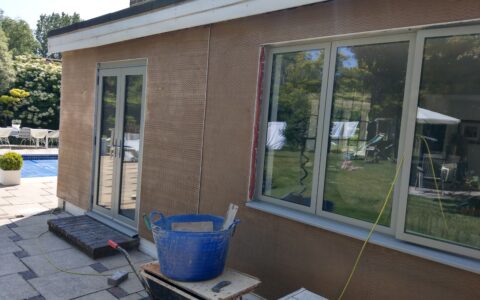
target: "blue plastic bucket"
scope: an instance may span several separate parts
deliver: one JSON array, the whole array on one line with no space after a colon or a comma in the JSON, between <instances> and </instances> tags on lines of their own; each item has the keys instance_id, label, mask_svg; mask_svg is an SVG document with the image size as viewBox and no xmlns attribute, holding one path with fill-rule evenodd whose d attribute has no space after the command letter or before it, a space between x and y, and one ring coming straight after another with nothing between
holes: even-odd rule
<instances>
[{"instance_id":1,"label":"blue plastic bucket","mask_svg":"<svg viewBox=\"0 0 480 300\"><path fill-rule=\"evenodd\" d=\"M160 213L155 211L150 213L150 219L152 226L152 231L157 249L158 258L161 272L166 276L172 279L180 281L201 281L211 279L218 276L223 272L228 251L230 238L233 234L236 225L240 221L236 220L227 230L222 230L224 219L223 217L208 215L180 215L165 217ZM207 232L172 231L172 223L195 222L207 222L209 221L213 222L213 232ZM157 216L159 220L155 220Z\"/></svg>"}]
</instances>

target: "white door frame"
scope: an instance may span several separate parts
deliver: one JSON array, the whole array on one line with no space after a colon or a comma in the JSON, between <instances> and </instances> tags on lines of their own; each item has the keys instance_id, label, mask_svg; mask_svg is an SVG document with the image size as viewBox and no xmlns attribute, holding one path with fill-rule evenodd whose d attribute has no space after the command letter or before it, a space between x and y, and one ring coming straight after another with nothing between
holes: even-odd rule
<instances>
[{"instance_id":1,"label":"white door frame","mask_svg":"<svg viewBox=\"0 0 480 300\"><path fill-rule=\"evenodd\" d=\"M106 218L136 230L138 228L141 184L143 149L144 123L146 99L146 71L147 59L136 59L124 61L100 63L97 69L97 78L95 111L95 115L93 161L91 197L91 209ZM134 220L128 218L120 214L121 179L123 144L125 109L125 98L126 76L131 75L143 75L140 127L140 138L138 158L138 174L136 196L136 208ZM101 138L100 129L101 131L103 78L107 76L113 76L117 77L116 98L115 123L114 144L116 146L114 150L114 166L112 182L112 198L111 209L107 209L98 205L97 206L99 171L99 159L101 143L100 138Z\"/></svg>"}]
</instances>

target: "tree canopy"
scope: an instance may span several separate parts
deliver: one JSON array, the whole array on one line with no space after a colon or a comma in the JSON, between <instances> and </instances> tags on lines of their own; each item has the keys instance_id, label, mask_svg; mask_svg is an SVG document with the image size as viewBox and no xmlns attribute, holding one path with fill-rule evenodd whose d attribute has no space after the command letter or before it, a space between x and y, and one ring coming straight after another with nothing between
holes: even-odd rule
<instances>
[{"instance_id":1,"label":"tree canopy","mask_svg":"<svg viewBox=\"0 0 480 300\"><path fill-rule=\"evenodd\" d=\"M32 54L36 51L38 47L38 43L35 39L29 26L27 22L23 20L16 20L8 17L4 17L0 19L0 25L8 39L8 48L11 52L13 56L28 54Z\"/></svg>"},{"instance_id":2,"label":"tree canopy","mask_svg":"<svg viewBox=\"0 0 480 300\"><path fill-rule=\"evenodd\" d=\"M0 94L9 88L10 84L14 81L15 77L15 73L14 72L11 52L8 49L8 39L3 31L0 27Z\"/></svg>"},{"instance_id":3,"label":"tree canopy","mask_svg":"<svg viewBox=\"0 0 480 300\"><path fill-rule=\"evenodd\" d=\"M37 22L37 27L35 32L35 36L38 41L41 44L37 53L43 57L46 57L58 59L62 57L60 53L54 53L48 56L48 32L52 30L67 26L81 21L80 15L77 13L70 15L63 12L61 14L57 13L53 13L49 15L42 14Z\"/></svg>"}]
</instances>

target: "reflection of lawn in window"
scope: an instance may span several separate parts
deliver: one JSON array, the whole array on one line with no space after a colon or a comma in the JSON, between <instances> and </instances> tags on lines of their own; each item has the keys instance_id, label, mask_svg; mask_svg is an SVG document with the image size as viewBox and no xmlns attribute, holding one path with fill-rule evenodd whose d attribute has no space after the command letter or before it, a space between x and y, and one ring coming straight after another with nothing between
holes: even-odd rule
<instances>
[{"instance_id":1,"label":"reflection of lawn in window","mask_svg":"<svg viewBox=\"0 0 480 300\"><path fill-rule=\"evenodd\" d=\"M377 163L368 163L363 160L352 160L354 170L347 170L341 169L343 158L343 153L329 153L328 156L324 199L334 203L333 212L337 214L370 222L375 221L382 206L391 184L396 170L396 164L389 161L383 160ZM380 221L381 225L389 226L390 222L391 208L391 204L392 198L389 203Z\"/></svg>"},{"instance_id":2,"label":"reflection of lawn in window","mask_svg":"<svg viewBox=\"0 0 480 300\"><path fill-rule=\"evenodd\" d=\"M445 215L445 222L443 219L437 199L410 195L408 199L408 204L406 222L407 232L420 234L446 241L452 241L456 243L469 246L480 249L480 218L478 217L456 213L455 203L447 200L443 203L443 207Z\"/></svg>"},{"instance_id":3,"label":"reflection of lawn in window","mask_svg":"<svg viewBox=\"0 0 480 300\"><path fill-rule=\"evenodd\" d=\"M265 191L265 194L272 197L281 199L285 197L290 193L297 193L301 192L303 188L299 181L302 178L304 173L300 165L300 153L295 151L276 150L274 156L273 164L272 189L269 191ZM313 170L314 152L304 152L310 161L304 166L308 173L308 176L303 181L305 188L305 192L302 194L305 199L311 197Z\"/></svg>"}]
</instances>

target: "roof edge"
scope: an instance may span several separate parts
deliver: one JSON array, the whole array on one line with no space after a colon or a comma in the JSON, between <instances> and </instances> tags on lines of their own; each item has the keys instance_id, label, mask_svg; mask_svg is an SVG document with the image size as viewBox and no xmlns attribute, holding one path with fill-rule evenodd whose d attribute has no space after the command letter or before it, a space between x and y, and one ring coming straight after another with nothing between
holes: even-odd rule
<instances>
[{"instance_id":1,"label":"roof edge","mask_svg":"<svg viewBox=\"0 0 480 300\"><path fill-rule=\"evenodd\" d=\"M161 0L171 2L161 9L151 10L144 8L139 9L140 13L96 25L88 26L84 23L94 21L83 21L84 25L72 25L69 29L54 31L48 40L49 53L70 51L101 46L153 35L211 24L256 15L292 8L328 1L330 0L216 0L209 1L180 0Z\"/></svg>"},{"instance_id":2,"label":"roof edge","mask_svg":"<svg viewBox=\"0 0 480 300\"><path fill-rule=\"evenodd\" d=\"M103 15L87 20L72 24L67 26L52 30L47 33L47 37L51 37L86 28L107 23L119 20L138 15L169 6L183 2L189 1L191 0L155 0L133 6L117 11Z\"/></svg>"}]
</instances>

